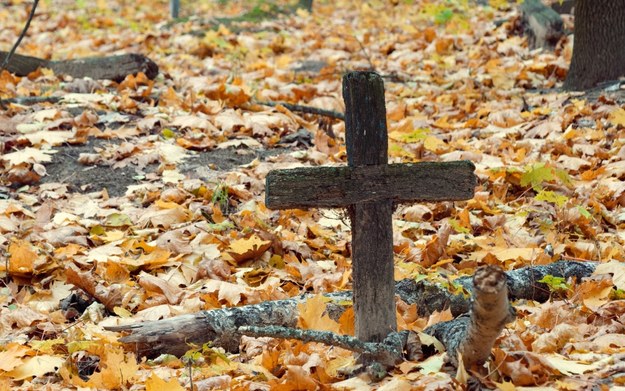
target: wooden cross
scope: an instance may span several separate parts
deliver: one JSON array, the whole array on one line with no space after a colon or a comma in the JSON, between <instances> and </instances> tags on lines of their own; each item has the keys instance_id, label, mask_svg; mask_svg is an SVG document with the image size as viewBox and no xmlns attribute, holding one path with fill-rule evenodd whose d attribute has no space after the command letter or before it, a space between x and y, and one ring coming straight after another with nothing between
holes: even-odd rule
<instances>
[{"instance_id":1,"label":"wooden cross","mask_svg":"<svg viewBox=\"0 0 625 391\"><path fill-rule=\"evenodd\" d=\"M476 180L473 163L467 161L445 162L425 162L413 164L388 164L387 155L388 145L383 81L378 74L371 72L351 72L343 77L343 93L345 104L346 143L348 166L334 167L310 167L270 171L266 179L266 204L269 208L278 209L325 207L344 207L348 209L352 227L353 298L354 302L356 336L363 341L380 342L391 332L396 331L395 293L393 252L392 217L394 204L425 201L465 200L473 197Z\"/></svg>"}]
</instances>

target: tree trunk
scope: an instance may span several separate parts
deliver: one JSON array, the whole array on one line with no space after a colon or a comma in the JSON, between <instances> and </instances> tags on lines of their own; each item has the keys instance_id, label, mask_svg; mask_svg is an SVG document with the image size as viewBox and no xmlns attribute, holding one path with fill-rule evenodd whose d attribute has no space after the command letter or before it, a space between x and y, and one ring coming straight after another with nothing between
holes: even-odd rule
<instances>
[{"instance_id":1,"label":"tree trunk","mask_svg":"<svg viewBox=\"0 0 625 391\"><path fill-rule=\"evenodd\" d=\"M584 90L595 86L599 83L617 79L625 74L625 1L619 0L577 0L575 10L574 45L573 55L567 77L564 84L564 88L570 90Z\"/></svg>"}]
</instances>

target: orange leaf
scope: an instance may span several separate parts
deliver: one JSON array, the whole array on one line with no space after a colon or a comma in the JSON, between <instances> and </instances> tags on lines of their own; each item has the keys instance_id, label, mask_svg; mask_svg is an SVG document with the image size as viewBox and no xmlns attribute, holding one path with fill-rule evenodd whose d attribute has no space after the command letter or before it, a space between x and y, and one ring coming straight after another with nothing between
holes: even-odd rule
<instances>
[{"instance_id":1,"label":"orange leaf","mask_svg":"<svg viewBox=\"0 0 625 391\"><path fill-rule=\"evenodd\" d=\"M342 314L338 321L340 328L340 333L344 335L355 335L355 317L353 307L350 307Z\"/></svg>"},{"instance_id":2,"label":"orange leaf","mask_svg":"<svg viewBox=\"0 0 625 391\"><path fill-rule=\"evenodd\" d=\"M8 250L10 256L8 270L10 275L19 275L26 276L32 274L35 262L38 257L37 253L29 242L22 240L18 240L10 243Z\"/></svg>"},{"instance_id":3,"label":"orange leaf","mask_svg":"<svg viewBox=\"0 0 625 391\"><path fill-rule=\"evenodd\" d=\"M445 250L451 230L451 228L448 224L444 224L439 230L435 236L427 243L423 251L422 256L421 264L423 267L427 267L431 266L440 260L441 257L445 254Z\"/></svg>"},{"instance_id":4,"label":"orange leaf","mask_svg":"<svg viewBox=\"0 0 625 391\"><path fill-rule=\"evenodd\" d=\"M327 299L320 295L315 295L307 300L305 303L298 304L298 308L299 314L298 327L324 331L330 331L338 334L340 327L338 323L330 318L326 313Z\"/></svg>"},{"instance_id":5,"label":"orange leaf","mask_svg":"<svg viewBox=\"0 0 625 391\"><path fill-rule=\"evenodd\" d=\"M244 261L260 257L266 250L270 248L272 242L267 240L263 240L256 235L253 235L248 238L236 240L230 243L230 247L227 251L227 253L232 259L238 263L244 262Z\"/></svg>"}]
</instances>

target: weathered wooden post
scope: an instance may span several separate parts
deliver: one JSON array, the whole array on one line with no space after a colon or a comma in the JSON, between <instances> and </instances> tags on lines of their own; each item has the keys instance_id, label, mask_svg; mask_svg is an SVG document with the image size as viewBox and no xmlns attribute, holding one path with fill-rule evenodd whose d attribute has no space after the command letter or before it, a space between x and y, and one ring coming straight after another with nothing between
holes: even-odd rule
<instances>
[{"instance_id":1,"label":"weathered wooden post","mask_svg":"<svg viewBox=\"0 0 625 391\"><path fill-rule=\"evenodd\" d=\"M392 211L395 203L425 201L461 200L472 198L476 181L473 164L467 160L448 163L428 162L413 164L388 164L387 153L388 145L383 81L378 74L371 72L350 72L343 78L343 94L346 108L345 117L348 167L317 167L270 171L266 180L266 204L269 208L280 209L322 207L347 207L351 218L352 235L353 296L354 300L356 337L364 341L379 342L396 329L392 227Z\"/></svg>"},{"instance_id":2,"label":"weathered wooden post","mask_svg":"<svg viewBox=\"0 0 625 391\"><path fill-rule=\"evenodd\" d=\"M179 17L180 1L181 0L170 0L170 14L172 19L176 19Z\"/></svg>"}]
</instances>

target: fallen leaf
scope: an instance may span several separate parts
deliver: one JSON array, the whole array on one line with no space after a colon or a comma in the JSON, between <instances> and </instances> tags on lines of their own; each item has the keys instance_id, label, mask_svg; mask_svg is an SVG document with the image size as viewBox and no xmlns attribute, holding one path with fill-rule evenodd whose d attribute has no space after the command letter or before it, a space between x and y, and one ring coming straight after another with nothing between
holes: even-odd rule
<instances>
[{"instance_id":1,"label":"fallen leaf","mask_svg":"<svg viewBox=\"0 0 625 391\"><path fill-rule=\"evenodd\" d=\"M182 391L187 390L181 386L177 378L171 378L168 382L162 379L153 372L145 382L146 391Z\"/></svg>"},{"instance_id":2,"label":"fallen leaf","mask_svg":"<svg viewBox=\"0 0 625 391\"><path fill-rule=\"evenodd\" d=\"M255 259L259 257L271 247L271 241L267 240L263 240L255 234L247 238L239 239L231 242L229 247L226 251L226 254L230 256L235 262L240 263L251 259Z\"/></svg>"},{"instance_id":3,"label":"fallen leaf","mask_svg":"<svg viewBox=\"0 0 625 391\"><path fill-rule=\"evenodd\" d=\"M337 322L333 320L325 313L328 299L325 298L321 295L316 295L308 299L304 303L298 304L298 310L299 316L298 323L298 327L306 329L325 331L330 331L339 334L340 326Z\"/></svg>"},{"instance_id":4,"label":"fallen leaf","mask_svg":"<svg viewBox=\"0 0 625 391\"><path fill-rule=\"evenodd\" d=\"M65 359L61 357L49 355L40 355L23 360L23 364L5 374L15 380L22 380L42 376L48 373L54 373L58 371L65 362Z\"/></svg>"}]
</instances>

